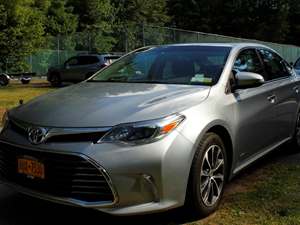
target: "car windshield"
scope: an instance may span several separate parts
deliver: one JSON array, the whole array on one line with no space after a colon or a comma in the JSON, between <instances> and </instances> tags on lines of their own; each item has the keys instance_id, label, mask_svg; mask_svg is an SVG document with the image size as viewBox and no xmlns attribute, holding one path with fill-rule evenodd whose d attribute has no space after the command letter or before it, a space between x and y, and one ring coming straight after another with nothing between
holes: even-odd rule
<instances>
[{"instance_id":1,"label":"car windshield","mask_svg":"<svg viewBox=\"0 0 300 225\"><path fill-rule=\"evenodd\" d=\"M115 82L138 83L151 83L174 84L197 85L213 85L217 83L222 72L231 48L222 46L164 46L160 47L150 47L141 49L130 54L117 61L110 66L96 74L89 82Z\"/></svg>"}]
</instances>

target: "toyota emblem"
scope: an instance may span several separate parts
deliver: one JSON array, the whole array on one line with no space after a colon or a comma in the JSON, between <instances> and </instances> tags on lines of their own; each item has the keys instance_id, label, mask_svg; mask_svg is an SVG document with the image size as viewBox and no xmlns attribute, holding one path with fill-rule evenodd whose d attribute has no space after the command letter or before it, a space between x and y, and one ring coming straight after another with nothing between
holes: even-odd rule
<instances>
[{"instance_id":1,"label":"toyota emblem","mask_svg":"<svg viewBox=\"0 0 300 225\"><path fill-rule=\"evenodd\" d=\"M44 128L36 127L32 127L28 129L28 138L31 143L37 145L43 143L43 142L45 139L47 134L47 130Z\"/></svg>"}]
</instances>

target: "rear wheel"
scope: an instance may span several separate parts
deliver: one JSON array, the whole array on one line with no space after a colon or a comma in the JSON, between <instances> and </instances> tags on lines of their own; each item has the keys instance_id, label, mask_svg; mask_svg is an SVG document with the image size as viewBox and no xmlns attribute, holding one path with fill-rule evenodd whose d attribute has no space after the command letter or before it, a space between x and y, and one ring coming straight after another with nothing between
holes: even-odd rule
<instances>
[{"instance_id":1,"label":"rear wheel","mask_svg":"<svg viewBox=\"0 0 300 225\"><path fill-rule=\"evenodd\" d=\"M292 141L292 145L296 147L295 148L299 151L300 151L300 111L297 116L297 120L296 124L295 131Z\"/></svg>"},{"instance_id":2,"label":"rear wheel","mask_svg":"<svg viewBox=\"0 0 300 225\"><path fill-rule=\"evenodd\" d=\"M61 85L62 82L61 81L60 75L56 73L55 73L51 74L51 75L49 80L51 84L51 86L56 87L62 86Z\"/></svg>"},{"instance_id":3,"label":"rear wheel","mask_svg":"<svg viewBox=\"0 0 300 225\"><path fill-rule=\"evenodd\" d=\"M30 79L25 79L21 78L21 83L24 84L29 84L30 83Z\"/></svg>"},{"instance_id":4,"label":"rear wheel","mask_svg":"<svg viewBox=\"0 0 300 225\"><path fill-rule=\"evenodd\" d=\"M225 182L227 177L227 158L224 143L218 135L214 133L207 133L203 138L200 143L194 158L190 174L188 187L187 191L187 195L186 206L196 214L204 217L215 211L219 205L221 199L223 194Z\"/></svg>"},{"instance_id":5,"label":"rear wheel","mask_svg":"<svg viewBox=\"0 0 300 225\"><path fill-rule=\"evenodd\" d=\"M7 86L9 83L9 79L4 75L0 75L0 86Z\"/></svg>"}]
</instances>

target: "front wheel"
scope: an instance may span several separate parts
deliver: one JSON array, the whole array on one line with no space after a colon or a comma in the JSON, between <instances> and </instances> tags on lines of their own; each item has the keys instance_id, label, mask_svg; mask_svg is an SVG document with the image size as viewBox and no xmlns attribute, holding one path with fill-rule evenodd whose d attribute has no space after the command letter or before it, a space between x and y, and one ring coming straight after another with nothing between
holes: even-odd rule
<instances>
[{"instance_id":1,"label":"front wheel","mask_svg":"<svg viewBox=\"0 0 300 225\"><path fill-rule=\"evenodd\" d=\"M189 182L187 192L186 206L198 215L205 217L215 211L219 205L221 199L223 194L225 182L227 177L227 157L225 148L224 144L222 140L217 134L213 133L207 133L203 138L199 145L194 157L189 179Z\"/></svg>"},{"instance_id":2,"label":"front wheel","mask_svg":"<svg viewBox=\"0 0 300 225\"><path fill-rule=\"evenodd\" d=\"M60 87L62 83L61 80L60 75L56 73L54 73L50 75L50 79L49 80L51 84L52 87Z\"/></svg>"},{"instance_id":3,"label":"front wheel","mask_svg":"<svg viewBox=\"0 0 300 225\"><path fill-rule=\"evenodd\" d=\"M297 116L297 119L295 129L294 135L292 140L292 144L299 152L300 150L300 111Z\"/></svg>"},{"instance_id":4,"label":"front wheel","mask_svg":"<svg viewBox=\"0 0 300 225\"><path fill-rule=\"evenodd\" d=\"M5 75L1 75L0 73L0 86L6 86L9 84L9 80Z\"/></svg>"}]
</instances>

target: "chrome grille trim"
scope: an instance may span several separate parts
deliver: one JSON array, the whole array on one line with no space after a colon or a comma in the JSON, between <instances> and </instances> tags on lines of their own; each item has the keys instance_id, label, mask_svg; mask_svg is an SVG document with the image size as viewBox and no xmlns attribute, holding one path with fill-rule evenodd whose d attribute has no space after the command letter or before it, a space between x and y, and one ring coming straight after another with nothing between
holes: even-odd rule
<instances>
[{"instance_id":1,"label":"chrome grille trim","mask_svg":"<svg viewBox=\"0 0 300 225\"><path fill-rule=\"evenodd\" d=\"M44 142L47 142L48 139L55 137L62 137L65 135L77 135L84 134L105 133L111 130L113 128L111 127L97 127L77 128L70 128L52 127L48 127L42 126L26 123L25 122L14 119L9 118L9 123L11 123L15 126L17 126L18 130L27 135L28 129L32 127L41 127L47 130L47 133L44 139ZM100 140L101 136L99 136Z\"/></svg>"}]
</instances>

